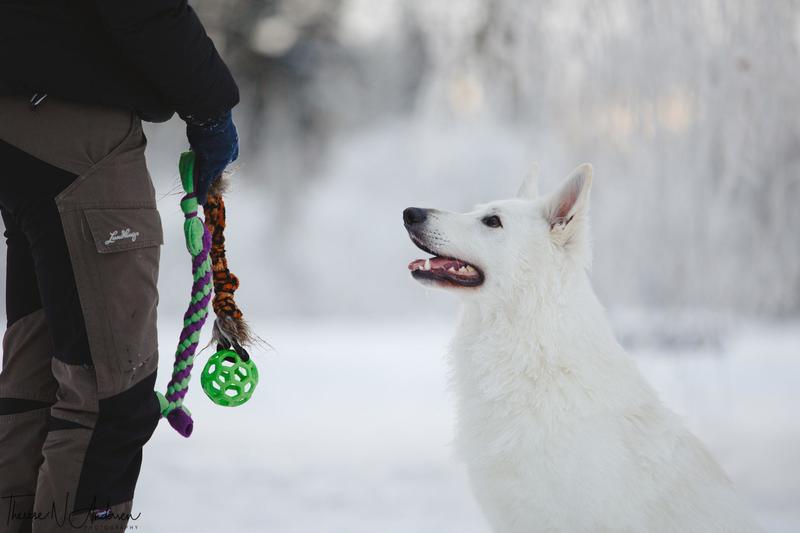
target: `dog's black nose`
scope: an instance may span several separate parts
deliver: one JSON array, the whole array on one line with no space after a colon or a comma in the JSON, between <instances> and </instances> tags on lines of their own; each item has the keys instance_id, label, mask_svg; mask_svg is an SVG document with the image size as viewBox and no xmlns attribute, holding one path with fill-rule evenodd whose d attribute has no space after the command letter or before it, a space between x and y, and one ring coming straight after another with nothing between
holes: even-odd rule
<instances>
[{"instance_id":1,"label":"dog's black nose","mask_svg":"<svg viewBox=\"0 0 800 533\"><path fill-rule=\"evenodd\" d=\"M428 214L428 210L420 208L412 207L408 207L403 212L403 218L406 228L424 222L427 218Z\"/></svg>"}]
</instances>

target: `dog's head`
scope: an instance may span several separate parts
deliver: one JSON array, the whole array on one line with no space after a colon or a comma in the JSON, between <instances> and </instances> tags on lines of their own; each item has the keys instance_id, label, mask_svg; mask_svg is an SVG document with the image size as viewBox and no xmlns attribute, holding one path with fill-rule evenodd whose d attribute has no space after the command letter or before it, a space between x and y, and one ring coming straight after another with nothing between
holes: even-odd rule
<instances>
[{"instance_id":1,"label":"dog's head","mask_svg":"<svg viewBox=\"0 0 800 533\"><path fill-rule=\"evenodd\" d=\"M412 276L420 282L442 288L457 289L470 294L505 294L540 280L548 284L567 266L577 264L584 265L588 260L588 204L592 178L592 167L586 163L577 168L553 194L538 195L536 166L525 180L516 198L483 204L466 213L453 213L434 209L408 208L403 212L404 224L414 244L434 257L414 261L408 265Z\"/></svg>"}]
</instances>

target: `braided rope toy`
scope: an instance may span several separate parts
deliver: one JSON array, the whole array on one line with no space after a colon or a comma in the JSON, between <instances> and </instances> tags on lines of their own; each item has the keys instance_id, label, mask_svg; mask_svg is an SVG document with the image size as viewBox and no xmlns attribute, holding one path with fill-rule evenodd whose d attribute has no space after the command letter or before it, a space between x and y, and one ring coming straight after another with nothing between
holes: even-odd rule
<instances>
[{"instance_id":1,"label":"braided rope toy","mask_svg":"<svg viewBox=\"0 0 800 533\"><path fill-rule=\"evenodd\" d=\"M195 195L193 178L195 157L193 152L184 152L180 158L179 166L182 185L185 192L180 204L185 217L184 232L186 246L192 258L193 281L190 302L184 317L171 378L168 384L166 395L156 392L160 405L161 414L179 434L189 438L193 429L193 421L190 412L183 402L187 393L201 330L208 316L208 305L214 292L213 308L217 317L212 338L217 344L217 352L209 358L201 377L202 387L211 400L219 405L232 406L240 405L249 400L258 382L258 371L243 346L255 343L256 339L243 319L243 315L233 299L233 295L239 284L238 279L228 270L224 245L225 211L219 184L210 192L204 209L205 223L198 216L199 204Z\"/></svg>"}]
</instances>

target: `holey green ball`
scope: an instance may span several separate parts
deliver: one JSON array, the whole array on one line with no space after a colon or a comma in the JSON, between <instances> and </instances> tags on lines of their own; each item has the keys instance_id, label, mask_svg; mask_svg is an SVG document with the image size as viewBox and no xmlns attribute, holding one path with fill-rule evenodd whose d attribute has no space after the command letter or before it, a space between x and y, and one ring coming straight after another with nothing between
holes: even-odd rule
<instances>
[{"instance_id":1,"label":"holey green ball","mask_svg":"<svg viewBox=\"0 0 800 533\"><path fill-rule=\"evenodd\" d=\"M243 404L250 399L258 383L258 372L252 358L245 363L234 350L221 350L211 356L205 366L201 375L201 385L207 396L216 404L227 407L235 407Z\"/></svg>"}]
</instances>

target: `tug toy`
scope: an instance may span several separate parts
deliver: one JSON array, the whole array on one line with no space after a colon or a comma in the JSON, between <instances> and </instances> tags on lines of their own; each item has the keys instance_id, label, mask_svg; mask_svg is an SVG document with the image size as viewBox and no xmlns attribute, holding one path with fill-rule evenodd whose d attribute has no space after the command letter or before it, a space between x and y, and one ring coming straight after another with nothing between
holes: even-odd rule
<instances>
[{"instance_id":1,"label":"tug toy","mask_svg":"<svg viewBox=\"0 0 800 533\"><path fill-rule=\"evenodd\" d=\"M208 305L213 296L213 307L216 317L212 337L218 351L208 359L201 376L201 385L208 397L216 404L229 407L241 405L251 398L258 382L258 373L254 363L243 346L251 345L257 342L232 296L239 285L238 278L228 269L224 246L225 210L220 179L210 191L204 209L205 223L197 216L199 204L195 196L193 178L195 158L193 151L181 154L179 165L181 180L185 195L181 201L181 208L185 216L184 233L187 248L192 258L193 282L189 307L184 315L183 327L176 352L172 375L165 395L156 391L162 415L179 434L188 438L194 429L191 414L183 403L187 393L200 333L208 315Z\"/></svg>"}]
</instances>

